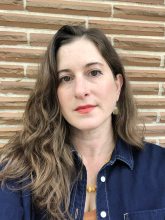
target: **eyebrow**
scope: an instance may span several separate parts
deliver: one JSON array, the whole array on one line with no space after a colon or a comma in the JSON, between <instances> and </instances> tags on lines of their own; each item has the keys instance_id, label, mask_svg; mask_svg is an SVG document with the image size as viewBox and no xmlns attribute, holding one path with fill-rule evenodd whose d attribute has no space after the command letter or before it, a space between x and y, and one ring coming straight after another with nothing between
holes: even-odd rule
<instances>
[{"instance_id":1,"label":"eyebrow","mask_svg":"<svg viewBox=\"0 0 165 220\"><path fill-rule=\"evenodd\" d=\"M89 67L93 65L100 64L98 65L104 66L102 63L98 62L90 62L92 63L87 63L85 66L85 68ZM69 69L64 69L57 71L57 74L60 74L62 72L71 72L71 70Z\"/></svg>"},{"instance_id":2,"label":"eyebrow","mask_svg":"<svg viewBox=\"0 0 165 220\"><path fill-rule=\"evenodd\" d=\"M89 67L89 66L98 64L104 66L102 63L98 62L92 62L87 64L86 63L85 67Z\"/></svg>"}]
</instances>

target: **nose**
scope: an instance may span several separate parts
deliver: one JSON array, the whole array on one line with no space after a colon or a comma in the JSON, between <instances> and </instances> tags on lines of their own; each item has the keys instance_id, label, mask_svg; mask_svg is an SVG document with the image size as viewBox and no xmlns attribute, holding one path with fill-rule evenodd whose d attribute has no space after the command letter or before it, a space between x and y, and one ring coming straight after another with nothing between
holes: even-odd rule
<instances>
[{"instance_id":1,"label":"nose","mask_svg":"<svg viewBox=\"0 0 165 220\"><path fill-rule=\"evenodd\" d=\"M75 97L78 99L84 99L87 95L88 97L90 93L89 82L87 82L87 80L83 77L81 78L79 78L75 80L75 91L74 91L75 93Z\"/></svg>"}]
</instances>

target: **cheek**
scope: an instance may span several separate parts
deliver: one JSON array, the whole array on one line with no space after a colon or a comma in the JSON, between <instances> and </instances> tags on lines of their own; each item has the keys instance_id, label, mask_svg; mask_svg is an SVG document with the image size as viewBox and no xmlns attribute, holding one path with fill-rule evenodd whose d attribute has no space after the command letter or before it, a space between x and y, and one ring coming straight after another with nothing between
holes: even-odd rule
<instances>
[{"instance_id":1,"label":"cheek","mask_svg":"<svg viewBox=\"0 0 165 220\"><path fill-rule=\"evenodd\" d=\"M107 83L101 86L101 87L97 90L102 92L100 92L100 96L101 96L105 99L106 99L110 100L109 99L113 100L116 96L116 88L114 83L110 82L108 83Z\"/></svg>"},{"instance_id":2,"label":"cheek","mask_svg":"<svg viewBox=\"0 0 165 220\"><path fill-rule=\"evenodd\" d=\"M57 90L57 93L60 105L61 113L62 111L63 117L65 115L69 107L68 105L69 103L68 99L69 101L69 99L67 95L68 94L63 91L59 90L58 92Z\"/></svg>"}]
</instances>

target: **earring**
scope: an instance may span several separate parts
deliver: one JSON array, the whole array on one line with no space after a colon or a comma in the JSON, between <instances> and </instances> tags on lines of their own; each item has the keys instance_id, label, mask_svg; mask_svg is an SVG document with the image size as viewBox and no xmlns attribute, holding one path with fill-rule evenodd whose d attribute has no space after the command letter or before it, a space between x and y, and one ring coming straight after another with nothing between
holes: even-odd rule
<instances>
[{"instance_id":1,"label":"earring","mask_svg":"<svg viewBox=\"0 0 165 220\"><path fill-rule=\"evenodd\" d=\"M113 113L114 115L118 115L119 111L118 107L116 105L113 111Z\"/></svg>"}]
</instances>

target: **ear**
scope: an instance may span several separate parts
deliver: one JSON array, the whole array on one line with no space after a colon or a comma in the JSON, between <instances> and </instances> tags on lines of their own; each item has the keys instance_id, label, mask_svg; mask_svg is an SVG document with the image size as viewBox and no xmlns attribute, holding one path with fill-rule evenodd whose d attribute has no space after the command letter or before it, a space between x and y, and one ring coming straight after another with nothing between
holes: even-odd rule
<instances>
[{"instance_id":1,"label":"ear","mask_svg":"<svg viewBox=\"0 0 165 220\"><path fill-rule=\"evenodd\" d=\"M123 76L121 74L117 74L116 77L115 81L116 89L116 101L118 101L120 94L123 83Z\"/></svg>"}]
</instances>

